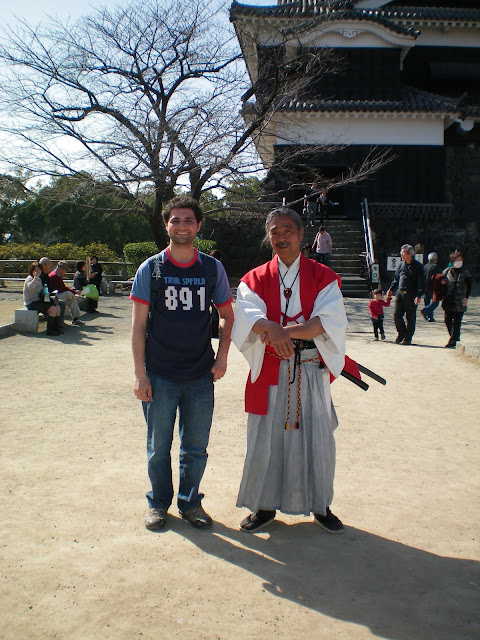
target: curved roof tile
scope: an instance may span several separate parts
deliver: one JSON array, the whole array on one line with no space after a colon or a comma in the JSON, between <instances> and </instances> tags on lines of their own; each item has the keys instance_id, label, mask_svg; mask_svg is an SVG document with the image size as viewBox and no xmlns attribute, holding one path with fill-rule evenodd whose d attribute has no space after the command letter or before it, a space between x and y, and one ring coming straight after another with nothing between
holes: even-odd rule
<instances>
[{"instance_id":1,"label":"curved roof tile","mask_svg":"<svg viewBox=\"0 0 480 640\"><path fill-rule=\"evenodd\" d=\"M266 7L250 5L244 5L234 0L230 10L232 20L237 16L282 17L318 16L322 15L339 19L368 19L392 21L414 21L418 22L435 20L444 21L480 22L480 9L448 8L419 6L414 8L400 5L391 5L374 9L355 8L355 2L348 0L329 1L313 0L302 0L302 2L286 2L276 6Z\"/></svg>"},{"instance_id":2,"label":"curved roof tile","mask_svg":"<svg viewBox=\"0 0 480 640\"><path fill-rule=\"evenodd\" d=\"M411 87L403 86L399 100L337 100L333 99L304 101L286 98L279 107L281 111L300 112L333 113L338 112L349 113L413 113L444 113L458 114L464 111L460 105L460 99L455 99L442 96ZM248 102L245 107L248 111Z\"/></svg>"}]
</instances>

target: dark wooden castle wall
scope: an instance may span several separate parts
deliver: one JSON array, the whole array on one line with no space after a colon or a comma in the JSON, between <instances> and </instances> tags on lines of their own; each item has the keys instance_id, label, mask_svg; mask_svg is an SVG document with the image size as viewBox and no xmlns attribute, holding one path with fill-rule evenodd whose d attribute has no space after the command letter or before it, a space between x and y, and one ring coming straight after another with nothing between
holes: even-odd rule
<instances>
[{"instance_id":1,"label":"dark wooden castle wall","mask_svg":"<svg viewBox=\"0 0 480 640\"><path fill-rule=\"evenodd\" d=\"M362 48L337 48L333 53L331 63L331 70L324 73L319 73L319 77L312 82L302 97L341 100L394 100L400 97L400 80L399 76L400 60L400 51L396 49L374 48L370 49Z\"/></svg>"},{"instance_id":2,"label":"dark wooden castle wall","mask_svg":"<svg viewBox=\"0 0 480 640\"><path fill-rule=\"evenodd\" d=\"M411 49L404 60L403 69L400 75L400 80L405 84L414 86L423 90L451 97L459 97L465 94L471 99L480 99L480 48L456 47L426 47L418 46Z\"/></svg>"},{"instance_id":3,"label":"dark wooden castle wall","mask_svg":"<svg viewBox=\"0 0 480 640\"><path fill-rule=\"evenodd\" d=\"M348 217L355 218L361 215L360 201L365 197L374 202L423 203L445 203L445 148L437 146L433 147L421 146L394 146L388 148L393 159L375 174L369 178L333 191L330 196L341 203L341 212ZM373 148L369 146L354 145L336 152L309 156L307 146L304 150L311 170L324 175L329 181L346 173L349 167L358 167ZM289 189L289 185L304 181L301 176L296 174L295 166L276 177L276 189L281 189L289 202L293 201L302 196L301 189ZM282 159L285 167L285 156L293 150L284 145L277 145L275 149Z\"/></svg>"}]
</instances>

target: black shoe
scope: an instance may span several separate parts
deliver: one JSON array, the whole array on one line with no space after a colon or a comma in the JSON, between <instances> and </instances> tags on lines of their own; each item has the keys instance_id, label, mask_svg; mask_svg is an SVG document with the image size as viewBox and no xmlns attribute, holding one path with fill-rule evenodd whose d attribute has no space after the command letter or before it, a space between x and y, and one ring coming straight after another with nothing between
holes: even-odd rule
<instances>
[{"instance_id":1,"label":"black shoe","mask_svg":"<svg viewBox=\"0 0 480 640\"><path fill-rule=\"evenodd\" d=\"M47 319L47 329L46 334L50 336L57 336L61 335L57 325L56 317L48 316Z\"/></svg>"},{"instance_id":2,"label":"black shoe","mask_svg":"<svg viewBox=\"0 0 480 640\"><path fill-rule=\"evenodd\" d=\"M244 519L240 524L240 530L245 531L243 532L253 533L265 527L275 519L276 511L274 510L260 510L257 512L251 514Z\"/></svg>"},{"instance_id":3,"label":"black shoe","mask_svg":"<svg viewBox=\"0 0 480 640\"><path fill-rule=\"evenodd\" d=\"M403 342L404 338L400 336L397 336L396 340L395 338L395 343L397 344L401 344Z\"/></svg>"},{"instance_id":4,"label":"black shoe","mask_svg":"<svg viewBox=\"0 0 480 640\"><path fill-rule=\"evenodd\" d=\"M428 321L429 319L424 309L421 309L421 313L425 320Z\"/></svg>"},{"instance_id":5,"label":"black shoe","mask_svg":"<svg viewBox=\"0 0 480 640\"><path fill-rule=\"evenodd\" d=\"M344 530L343 524L338 517L337 517L331 512L329 506L326 509L327 512L325 516L317 513L314 514L314 522L323 529L329 533L336 534L342 533Z\"/></svg>"},{"instance_id":6,"label":"black shoe","mask_svg":"<svg viewBox=\"0 0 480 640\"><path fill-rule=\"evenodd\" d=\"M411 339L404 338L401 344L405 346L410 346L412 343Z\"/></svg>"},{"instance_id":7,"label":"black shoe","mask_svg":"<svg viewBox=\"0 0 480 640\"><path fill-rule=\"evenodd\" d=\"M206 513L201 505L200 505L189 510L184 512L180 511L180 514L182 518L191 524L191 526L197 529L209 528L212 524L212 518Z\"/></svg>"},{"instance_id":8,"label":"black shoe","mask_svg":"<svg viewBox=\"0 0 480 640\"><path fill-rule=\"evenodd\" d=\"M451 348L455 349L456 347L456 342L451 342L449 341L445 346L445 348Z\"/></svg>"},{"instance_id":9,"label":"black shoe","mask_svg":"<svg viewBox=\"0 0 480 640\"><path fill-rule=\"evenodd\" d=\"M167 516L167 510L159 508L151 508L148 514L145 519L145 527L150 530L155 531L161 530L165 527Z\"/></svg>"},{"instance_id":10,"label":"black shoe","mask_svg":"<svg viewBox=\"0 0 480 640\"><path fill-rule=\"evenodd\" d=\"M385 340L386 339L385 334L382 334L381 336L381 340Z\"/></svg>"}]
</instances>

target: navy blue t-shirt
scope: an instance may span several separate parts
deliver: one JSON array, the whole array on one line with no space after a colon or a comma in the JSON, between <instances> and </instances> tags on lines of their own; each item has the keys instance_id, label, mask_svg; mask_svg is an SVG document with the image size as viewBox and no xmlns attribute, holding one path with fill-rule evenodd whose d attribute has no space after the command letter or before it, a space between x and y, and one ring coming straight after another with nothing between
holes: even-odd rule
<instances>
[{"instance_id":1,"label":"navy blue t-shirt","mask_svg":"<svg viewBox=\"0 0 480 640\"><path fill-rule=\"evenodd\" d=\"M152 314L146 345L146 371L175 382L188 382L201 376L211 368L214 360L214 354L211 344L210 300L218 307L232 302L231 291L225 271L220 262L216 260L217 276L214 291L210 291L208 280L202 260L214 259L197 252L192 262L185 264L176 263L167 250L148 259L139 267L132 287L131 300L150 305L151 300L152 260L153 262L153 277L160 277L160 287Z\"/></svg>"}]
</instances>

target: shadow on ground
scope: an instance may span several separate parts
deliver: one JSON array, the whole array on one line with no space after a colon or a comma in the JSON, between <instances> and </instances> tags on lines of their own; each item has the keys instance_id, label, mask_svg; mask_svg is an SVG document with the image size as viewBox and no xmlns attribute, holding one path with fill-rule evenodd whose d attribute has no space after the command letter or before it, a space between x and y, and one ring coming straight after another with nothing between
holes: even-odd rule
<instances>
[{"instance_id":1,"label":"shadow on ground","mask_svg":"<svg viewBox=\"0 0 480 640\"><path fill-rule=\"evenodd\" d=\"M290 525L277 521L269 528L267 537L242 533L216 522L212 532L193 530L186 522L170 519L172 528L203 551L259 576L264 581L263 588L280 598L285 598L328 616L368 627L375 635L393 640L462 640L478 638L480 633L480 617L478 605L480 594L480 563L469 560L442 557L351 527L340 536L332 536L321 532L311 522Z\"/></svg>"}]
</instances>

